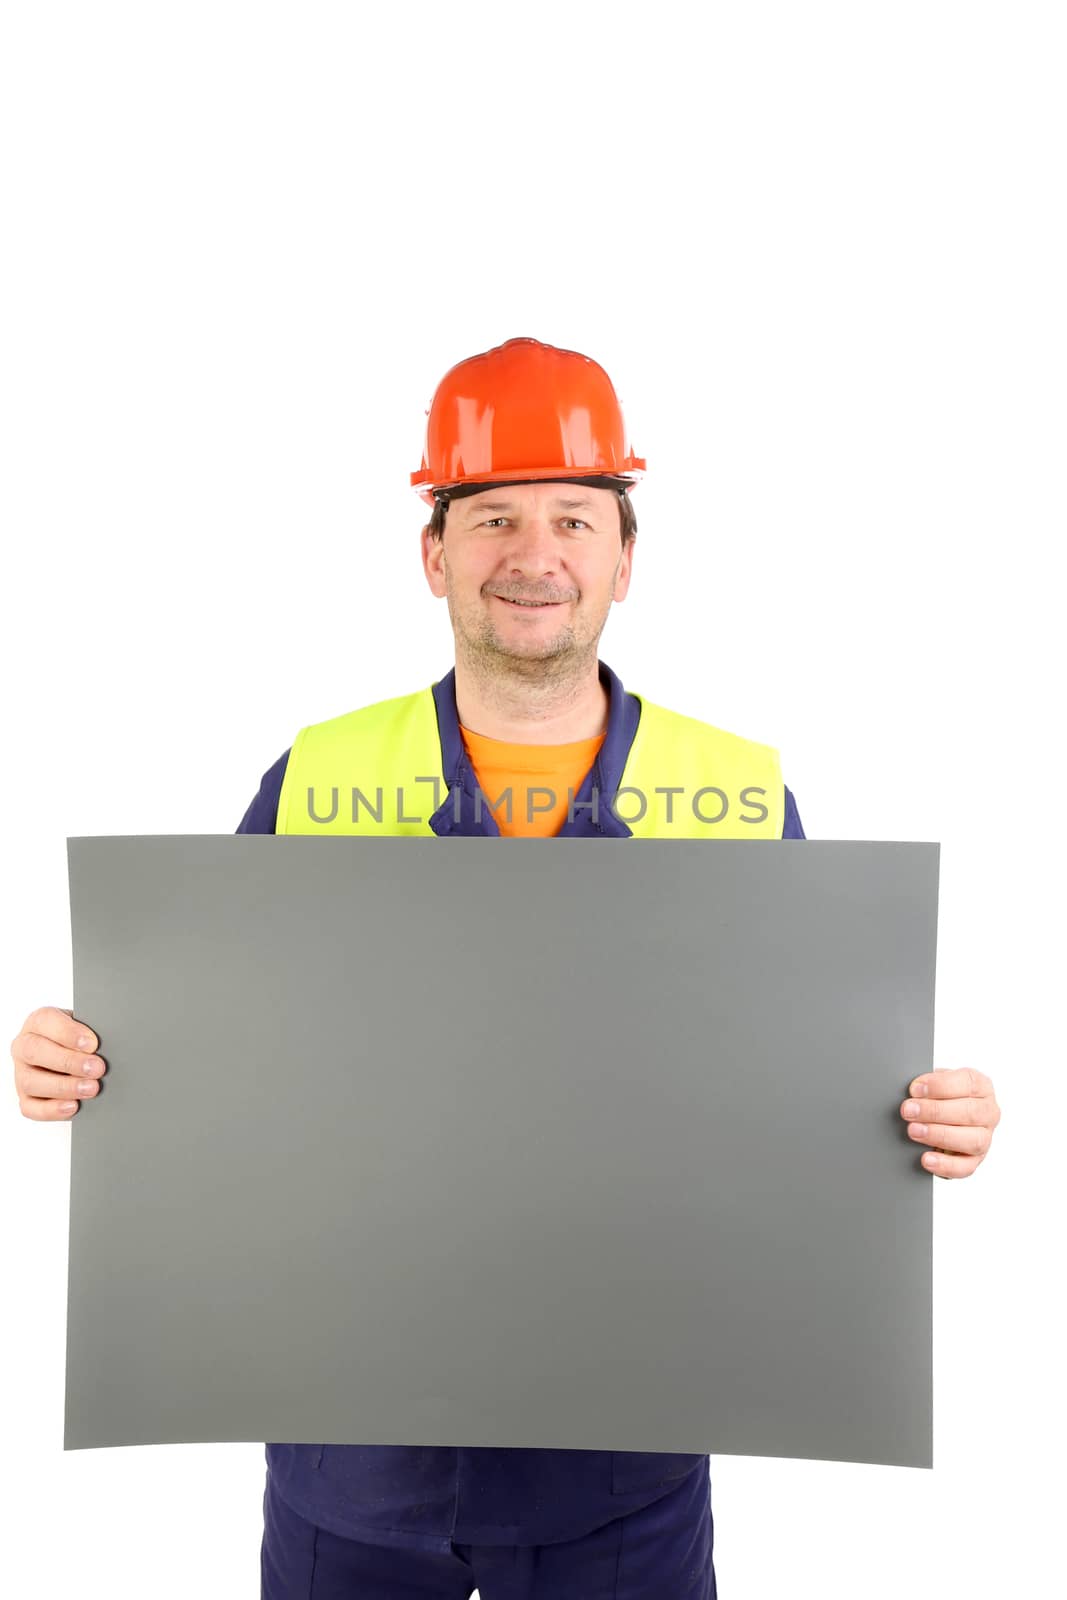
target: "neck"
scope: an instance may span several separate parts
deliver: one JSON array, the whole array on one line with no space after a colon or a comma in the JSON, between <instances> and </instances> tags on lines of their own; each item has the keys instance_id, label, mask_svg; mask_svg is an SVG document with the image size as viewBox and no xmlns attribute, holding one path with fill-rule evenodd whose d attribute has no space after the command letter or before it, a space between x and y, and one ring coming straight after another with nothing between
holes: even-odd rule
<instances>
[{"instance_id":1,"label":"neck","mask_svg":"<svg viewBox=\"0 0 1067 1600\"><path fill-rule=\"evenodd\" d=\"M473 732L492 739L525 744L564 744L594 737L606 730L610 695L600 680L596 655L578 676L559 677L544 673L544 663L529 662L530 674L525 676L521 670L505 676L481 672L457 653L455 672L456 703L460 723Z\"/></svg>"}]
</instances>

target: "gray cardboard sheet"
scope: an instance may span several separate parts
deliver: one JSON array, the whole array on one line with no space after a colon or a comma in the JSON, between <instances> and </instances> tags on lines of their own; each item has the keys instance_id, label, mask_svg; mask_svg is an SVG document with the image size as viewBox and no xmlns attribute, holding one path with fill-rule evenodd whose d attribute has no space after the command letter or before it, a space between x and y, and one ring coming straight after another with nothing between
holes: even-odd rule
<instances>
[{"instance_id":1,"label":"gray cardboard sheet","mask_svg":"<svg viewBox=\"0 0 1067 1600\"><path fill-rule=\"evenodd\" d=\"M65 1448L182 1441L262 1441L726 1453L930 1466L932 1442L932 1184L897 1110L913 1076L932 1067L939 846L927 843L625 840L337 838L197 835L69 839L75 1015L97 1030L109 1073L73 1121Z\"/></svg>"}]
</instances>

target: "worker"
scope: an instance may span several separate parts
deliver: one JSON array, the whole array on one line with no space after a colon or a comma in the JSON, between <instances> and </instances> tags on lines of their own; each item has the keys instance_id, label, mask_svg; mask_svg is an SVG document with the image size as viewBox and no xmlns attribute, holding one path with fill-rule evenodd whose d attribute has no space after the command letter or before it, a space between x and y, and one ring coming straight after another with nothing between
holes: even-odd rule
<instances>
[{"instance_id":1,"label":"worker","mask_svg":"<svg viewBox=\"0 0 1067 1600\"><path fill-rule=\"evenodd\" d=\"M629 590L636 538L632 495L646 464L631 451L615 388L601 365L577 352L519 337L457 364L440 380L427 415L425 451L411 483L432 512L420 535L423 567L432 594L447 601L455 642L455 666L431 685L304 728L264 775L238 833L508 837L804 839L802 825L775 749L657 705L627 689L597 652L608 614ZM261 1559L262 1599L423 1596L515 1600L706 1600L716 1595L708 1455L578 1449L465 1448L268 1443ZM915 1165L946 1179L970 1176L985 1156L1000 1115L990 1078L965 1068L921 1073L898 1110L924 1154ZM49 1007L33 1012L11 1047L21 1110L39 1121L70 1120L106 1069L99 1036L65 1010Z\"/></svg>"}]
</instances>

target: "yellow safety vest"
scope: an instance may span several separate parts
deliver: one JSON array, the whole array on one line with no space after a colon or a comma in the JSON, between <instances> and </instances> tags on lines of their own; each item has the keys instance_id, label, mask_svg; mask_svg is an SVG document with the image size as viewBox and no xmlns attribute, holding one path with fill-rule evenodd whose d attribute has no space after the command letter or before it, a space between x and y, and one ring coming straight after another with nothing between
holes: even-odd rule
<instances>
[{"instance_id":1,"label":"yellow safety vest","mask_svg":"<svg viewBox=\"0 0 1067 1600\"><path fill-rule=\"evenodd\" d=\"M280 793L276 826L277 834L435 836L429 822L448 794L432 687L380 702L301 729L292 744ZM617 791L599 796L599 805L611 807L635 838L781 839L784 820L784 787L777 750L664 708L638 697L642 711Z\"/></svg>"}]
</instances>

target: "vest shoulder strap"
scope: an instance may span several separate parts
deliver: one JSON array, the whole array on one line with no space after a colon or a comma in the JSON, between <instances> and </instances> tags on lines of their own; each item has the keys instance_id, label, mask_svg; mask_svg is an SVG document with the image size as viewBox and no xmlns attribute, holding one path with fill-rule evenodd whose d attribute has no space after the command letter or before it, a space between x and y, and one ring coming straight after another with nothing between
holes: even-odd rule
<instances>
[{"instance_id":1,"label":"vest shoulder strap","mask_svg":"<svg viewBox=\"0 0 1067 1600\"><path fill-rule=\"evenodd\" d=\"M661 706L637 695L641 708L639 723L622 775L615 810L637 838L669 837L721 839L781 838L784 822L784 788L777 749Z\"/></svg>"},{"instance_id":2,"label":"vest shoulder strap","mask_svg":"<svg viewBox=\"0 0 1067 1600\"><path fill-rule=\"evenodd\" d=\"M294 740L280 791L276 832L301 834L358 833L433 836L428 821L446 796L433 686L402 696L393 697L301 729Z\"/></svg>"}]
</instances>

